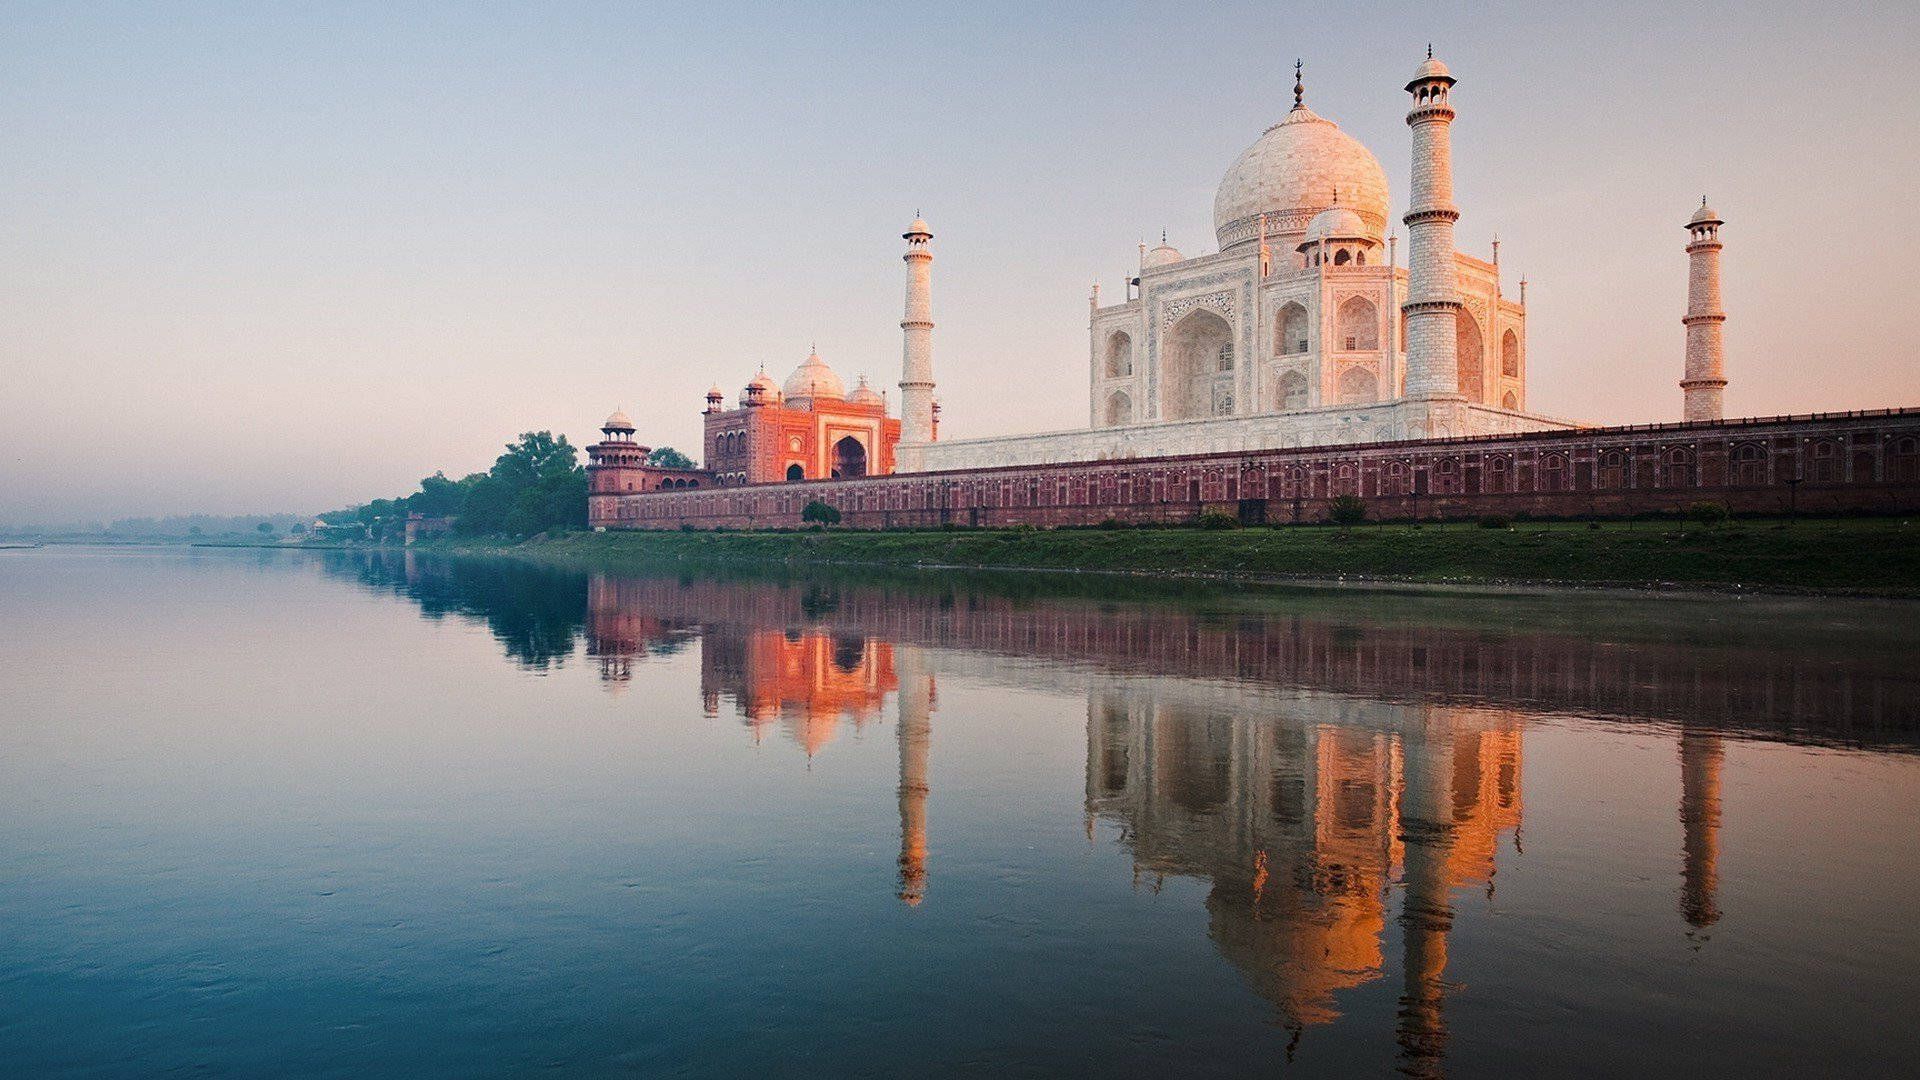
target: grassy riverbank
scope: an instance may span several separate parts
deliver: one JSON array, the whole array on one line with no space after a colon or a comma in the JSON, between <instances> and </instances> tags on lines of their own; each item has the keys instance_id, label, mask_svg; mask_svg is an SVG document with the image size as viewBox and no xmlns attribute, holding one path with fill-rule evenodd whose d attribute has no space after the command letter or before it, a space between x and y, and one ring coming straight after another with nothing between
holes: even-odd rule
<instances>
[{"instance_id":1,"label":"grassy riverbank","mask_svg":"<svg viewBox=\"0 0 1920 1080\"><path fill-rule=\"evenodd\" d=\"M1360 577L1420 582L1473 583L1547 582L1592 585L1738 586L1793 591L1920 596L1920 524L1893 519L1742 521L1712 528L1668 522L1525 523L1495 530L1471 524L1363 525L1348 531L1319 526L1217 530L1182 528L848 532L694 532L573 534L521 549L523 554L642 566L744 562L802 567L817 564L962 567L1319 578Z\"/></svg>"}]
</instances>

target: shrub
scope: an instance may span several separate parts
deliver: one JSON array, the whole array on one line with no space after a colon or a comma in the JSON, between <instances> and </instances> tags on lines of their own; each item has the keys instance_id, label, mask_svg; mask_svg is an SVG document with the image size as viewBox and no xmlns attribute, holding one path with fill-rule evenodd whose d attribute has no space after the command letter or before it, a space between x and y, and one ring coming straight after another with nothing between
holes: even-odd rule
<instances>
[{"instance_id":1,"label":"shrub","mask_svg":"<svg viewBox=\"0 0 1920 1080\"><path fill-rule=\"evenodd\" d=\"M1481 517L1478 523L1481 528L1492 529L1507 529L1511 527L1511 521L1507 516L1495 514Z\"/></svg>"},{"instance_id":2,"label":"shrub","mask_svg":"<svg viewBox=\"0 0 1920 1080\"><path fill-rule=\"evenodd\" d=\"M823 525L832 525L839 524L842 519L841 513L834 507L822 501L815 500L808 503L802 512L801 521L808 523L815 523Z\"/></svg>"},{"instance_id":3,"label":"shrub","mask_svg":"<svg viewBox=\"0 0 1920 1080\"><path fill-rule=\"evenodd\" d=\"M1596 521L1591 521L1587 523L1587 528L1591 531L1599 531L1602 527L1600 522Z\"/></svg>"},{"instance_id":4,"label":"shrub","mask_svg":"<svg viewBox=\"0 0 1920 1080\"><path fill-rule=\"evenodd\" d=\"M1200 516L1197 523L1201 529L1218 530L1235 529L1240 526L1236 517L1220 511L1208 511Z\"/></svg>"},{"instance_id":5,"label":"shrub","mask_svg":"<svg viewBox=\"0 0 1920 1080\"><path fill-rule=\"evenodd\" d=\"M1730 512L1724 503L1710 501L1700 501L1689 505L1688 516L1698 524L1710 528L1722 525L1730 519Z\"/></svg>"},{"instance_id":6,"label":"shrub","mask_svg":"<svg viewBox=\"0 0 1920 1080\"><path fill-rule=\"evenodd\" d=\"M1114 518L1109 517L1103 520L1099 523L1098 528L1106 530L1117 530L1127 528L1126 524Z\"/></svg>"},{"instance_id":7,"label":"shrub","mask_svg":"<svg viewBox=\"0 0 1920 1080\"><path fill-rule=\"evenodd\" d=\"M1367 516L1366 507L1362 499L1354 495L1342 495L1333 500L1329 512L1329 520L1344 529L1365 521Z\"/></svg>"}]
</instances>

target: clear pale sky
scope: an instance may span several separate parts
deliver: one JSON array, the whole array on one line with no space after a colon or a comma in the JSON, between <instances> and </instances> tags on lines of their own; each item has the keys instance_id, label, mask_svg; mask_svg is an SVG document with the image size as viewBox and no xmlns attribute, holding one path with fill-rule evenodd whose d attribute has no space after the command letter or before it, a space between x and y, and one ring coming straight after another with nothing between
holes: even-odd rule
<instances>
[{"instance_id":1,"label":"clear pale sky","mask_svg":"<svg viewBox=\"0 0 1920 1080\"><path fill-rule=\"evenodd\" d=\"M1229 163L1289 106L1293 59L1305 59L1308 103L1375 150L1402 212L1409 170L1404 83L1430 41L1460 79L1454 135L1460 247L1483 255L1498 232L1509 292L1530 278L1530 405L1539 412L1604 423L1675 419L1680 406L1685 220L1705 193L1724 217L1729 415L1920 404L1912 276L1920 185L1920 10L1910 4L1421 5L1133 4L149 4L9 3L0 50L0 526L179 512L312 511L408 491L421 474L481 470L517 431L550 427L584 444L615 405L634 416L642 441L697 451L703 391L717 381L732 397L761 363L782 380L813 342L848 381L863 371L898 400L903 227L921 209L935 231L935 361L945 436L961 437L1085 425L1087 286L1118 296L1139 239L1167 234L1188 256L1212 252L1212 193Z\"/></svg>"}]
</instances>

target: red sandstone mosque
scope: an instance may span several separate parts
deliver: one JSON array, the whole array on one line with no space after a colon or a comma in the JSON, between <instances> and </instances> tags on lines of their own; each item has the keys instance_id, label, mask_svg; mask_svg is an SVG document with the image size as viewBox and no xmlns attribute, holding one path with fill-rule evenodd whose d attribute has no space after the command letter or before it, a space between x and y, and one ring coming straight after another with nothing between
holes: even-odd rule
<instances>
[{"instance_id":1,"label":"red sandstone mosque","mask_svg":"<svg viewBox=\"0 0 1920 1080\"><path fill-rule=\"evenodd\" d=\"M1189 521L1204 513L1234 514L1244 523L1323 519L1331 499L1350 494L1369 501L1376 518L1511 514L1582 516L1680 510L1705 499L1745 512L1887 510L1920 507L1920 410L1877 410L1803 417L1725 419L1720 216L1703 202L1685 222L1689 274L1679 420L1670 424L1597 429L1529 410L1525 280L1514 297L1504 290L1497 242L1489 261L1456 250L1450 141L1456 77L1429 53L1406 84L1413 157L1403 268L1397 235L1384 235L1390 202L1386 175L1370 150L1307 107L1297 69L1292 109L1242 153L1219 184L1214 207L1217 252L1189 258L1167 243L1141 254L1121 302L1103 304L1096 284L1089 299L1088 428L969 440L939 440L932 364L931 229L918 217L903 235L907 270L899 418L863 378L852 393L815 351L778 387L762 369L728 409L718 386L705 399L703 469L666 471L649 465L623 414L607 420L605 441L588 448L592 528L795 526L808 502L833 504L849 525L900 526Z\"/></svg>"}]
</instances>

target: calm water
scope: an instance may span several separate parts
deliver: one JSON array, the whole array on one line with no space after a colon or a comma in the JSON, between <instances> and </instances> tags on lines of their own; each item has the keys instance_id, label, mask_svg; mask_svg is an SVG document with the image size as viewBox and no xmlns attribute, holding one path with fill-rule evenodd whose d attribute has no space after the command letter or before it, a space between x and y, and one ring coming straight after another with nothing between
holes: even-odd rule
<instances>
[{"instance_id":1,"label":"calm water","mask_svg":"<svg viewBox=\"0 0 1920 1080\"><path fill-rule=\"evenodd\" d=\"M46 549L0 553L0 1072L10 1076L1243 1076L1776 1076L1920 1074L1920 829L1920 608L1832 602L1298 592L1258 595L1066 581L612 577L479 563L262 551Z\"/></svg>"}]
</instances>

